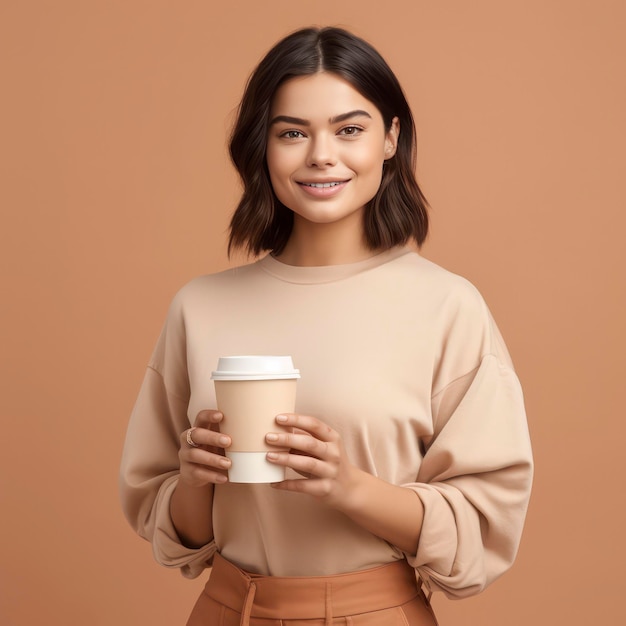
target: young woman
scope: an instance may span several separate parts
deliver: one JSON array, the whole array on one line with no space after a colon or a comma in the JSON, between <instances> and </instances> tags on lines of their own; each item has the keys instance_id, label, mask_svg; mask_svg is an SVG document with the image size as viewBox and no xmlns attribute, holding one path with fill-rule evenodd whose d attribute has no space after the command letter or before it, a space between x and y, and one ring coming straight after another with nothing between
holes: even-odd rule
<instances>
[{"instance_id":1,"label":"young woman","mask_svg":"<svg viewBox=\"0 0 626 626\"><path fill-rule=\"evenodd\" d=\"M210 579L187 624L355 624L437 624L423 588L457 598L478 593L511 566L518 547L531 486L532 460L521 390L500 334L481 296L469 283L426 260L415 251L427 236L426 202L414 178L415 138L413 119L399 83L383 59L369 44L340 28L302 29L279 42L258 65L246 88L230 143L231 157L243 181L243 195L231 221L230 248L242 247L254 255L270 252L249 265L191 281L175 297L149 366L129 426L121 470L121 490L125 514L138 533L152 542L156 560L193 578L212 566ZM266 441L290 452L268 453L268 461L287 467L287 480L273 485L234 484L227 480L229 435L221 431L210 374L220 356L232 354L289 354L300 371L297 413L277 417L277 429Z\"/></svg>"}]
</instances>

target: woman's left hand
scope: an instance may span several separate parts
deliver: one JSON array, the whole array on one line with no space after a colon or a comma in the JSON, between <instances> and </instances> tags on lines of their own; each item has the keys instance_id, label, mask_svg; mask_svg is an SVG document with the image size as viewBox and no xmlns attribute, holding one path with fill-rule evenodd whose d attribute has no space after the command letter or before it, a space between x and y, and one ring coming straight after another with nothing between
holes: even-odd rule
<instances>
[{"instance_id":1,"label":"woman's left hand","mask_svg":"<svg viewBox=\"0 0 626 626\"><path fill-rule=\"evenodd\" d=\"M359 470L348 460L340 434L317 418L299 414L284 414L276 418L277 423L295 432L282 432L268 433L266 440L268 444L282 448L287 448L288 451L269 452L267 456L269 461L275 464L291 468L306 478L300 479L290 479L272 485L279 489L306 493L321 499L334 508L342 508L346 505L349 494L353 491Z\"/></svg>"},{"instance_id":2,"label":"woman's left hand","mask_svg":"<svg viewBox=\"0 0 626 626\"><path fill-rule=\"evenodd\" d=\"M306 477L301 479L289 479L272 485L278 489L308 494L320 499L326 504L344 513L363 528L393 544L408 554L416 554L424 512L420 498L413 490L391 484L360 469L349 461L340 434L316 417L294 414L284 414L276 418L277 423L295 432L284 432L269 433L266 437L267 443L287 450L267 453L267 459L273 463L291 468Z\"/></svg>"}]
</instances>

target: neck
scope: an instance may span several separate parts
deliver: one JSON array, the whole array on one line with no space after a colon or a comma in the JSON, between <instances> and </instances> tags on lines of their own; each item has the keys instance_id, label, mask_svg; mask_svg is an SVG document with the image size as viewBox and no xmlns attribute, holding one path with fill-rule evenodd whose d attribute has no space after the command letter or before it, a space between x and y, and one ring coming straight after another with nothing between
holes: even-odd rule
<instances>
[{"instance_id":1,"label":"neck","mask_svg":"<svg viewBox=\"0 0 626 626\"><path fill-rule=\"evenodd\" d=\"M368 248L363 235L360 214L358 225L338 223L327 224L323 223L314 223L300 218L296 215L294 221L293 230L285 248L277 257L280 261L289 265L300 266L325 266L346 264L356 262L372 257L378 252Z\"/></svg>"}]
</instances>

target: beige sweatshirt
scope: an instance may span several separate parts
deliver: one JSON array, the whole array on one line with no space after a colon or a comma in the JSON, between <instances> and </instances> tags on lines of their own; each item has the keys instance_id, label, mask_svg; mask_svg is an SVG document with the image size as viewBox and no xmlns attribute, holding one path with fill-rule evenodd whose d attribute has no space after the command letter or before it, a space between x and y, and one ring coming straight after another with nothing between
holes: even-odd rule
<instances>
[{"instance_id":1,"label":"beige sweatshirt","mask_svg":"<svg viewBox=\"0 0 626 626\"><path fill-rule=\"evenodd\" d=\"M121 468L121 495L124 512L134 529L152 543L156 560L193 578L210 565L214 550L246 570L277 576L323 575L364 569L405 557L432 589L457 597L476 594L511 566L518 548L531 487L532 457L521 389L500 334L482 298L472 285L406 248L396 248L359 263L324 267L296 267L283 264L270 256L246 266L192 280L174 298L130 419ZM406 554L308 495L273 490L269 485L228 484L216 486L213 512L215 541L197 550L181 546L169 514L169 501L177 481L179 435L192 424L199 410L216 407L211 373L220 356L239 354L290 354L301 372L296 411L321 418L341 434L351 462L390 483L414 490L424 503L425 513L417 554Z\"/></svg>"}]
</instances>

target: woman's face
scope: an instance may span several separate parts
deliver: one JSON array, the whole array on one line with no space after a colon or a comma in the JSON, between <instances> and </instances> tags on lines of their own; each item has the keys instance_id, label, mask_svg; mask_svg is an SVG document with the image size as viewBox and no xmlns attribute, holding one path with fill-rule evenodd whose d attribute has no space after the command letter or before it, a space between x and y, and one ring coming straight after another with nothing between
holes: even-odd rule
<instances>
[{"instance_id":1,"label":"woman's face","mask_svg":"<svg viewBox=\"0 0 626 626\"><path fill-rule=\"evenodd\" d=\"M333 73L321 72L313 75L290 79L277 90L271 106L266 156L272 186L278 199L295 213L295 218L319 224L327 224L360 217L367 202L375 196L381 183L383 162L395 154L399 129L398 119L394 118L391 128L387 131L380 111L348 82Z\"/></svg>"}]
</instances>

